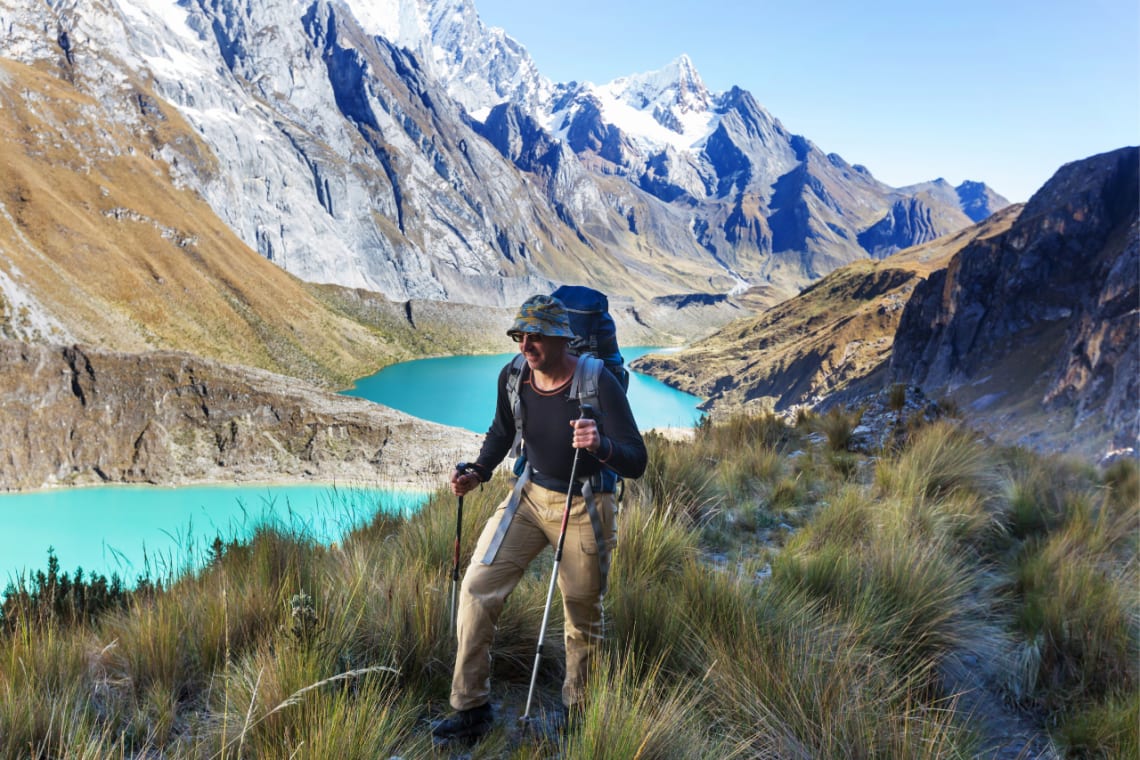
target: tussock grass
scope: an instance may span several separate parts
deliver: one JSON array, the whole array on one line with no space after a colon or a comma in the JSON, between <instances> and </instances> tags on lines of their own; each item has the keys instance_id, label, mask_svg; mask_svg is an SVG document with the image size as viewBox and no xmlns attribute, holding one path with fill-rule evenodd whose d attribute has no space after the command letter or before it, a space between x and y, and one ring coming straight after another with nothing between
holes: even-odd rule
<instances>
[{"instance_id":1,"label":"tussock grass","mask_svg":"<svg viewBox=\"0 0 1140 760\"><path fill-rule=\"evenodd\" d=\"M849 544L831 539L811 548L811 536L798 537L774 565L774 580L819 599L844 619L859 625L866 643L909 671L958 647L974 645L971 633L980 634L971 623L977 613L969 599L972 577L950 547L939 541L919 542L893 524L874 526L864 541Z\"/></svg>"},{"instance_id":2,"label":"tussock grass","mask_svg":"<svg viewBox=\"0 0 1140 760\"><path fill-rule=\"evenodd\" d=\"M662 660L610 657L598 661L584 714L562 743L561 753L568 760L625 760L631 758L655 758L684 760L690 758L729 758L735 755L724 739L711 730L709 717L702 709L702 697L699 680L680 684L669 676Z\"/></svg>"},{"instance_id":3,"label":"tussock grass","mask_svg":"<svg viewBox=\"0 0 1140 760\"><path fill-rule=\"evenodd\" d=\"M863 414L861 410L848 411L838 407L832 407L827 413L812 420L812 427L826 437L828 448L833 452L842 452L847 451L852 440L854 431L860 423Z\"/></svg>"},{"instance_id":4,"label":"tussock grass","mask_svg":"<svg viewBox=\"0 0 1140 760\"><path fill-rule=\"evenodd\" d=\"M905 450L876 469L876 482L881 492L909 499L945 499L960 492L990 497L1001 484L1000 473L994 468L991 456L985 446L980 446L971 432L948 422L940 421L926 426L918 431Z\"/></svg>"},{"instance_id":5,"label":"tussock grass","mask_svg":"<svg viewBox=\"0 0 1140 760\"><path fill-rule=\"evenodd\" d=\"M1032 707L1072 756L1133 756L1138 742L1138 474L1133 463L1104 471L989 446L946 422L920 428L897 450L874 461L802 439L802 432L767 416L702 427L689 445L649 436L650 472L627 486L606 600L606 638L591 681L586 713L561 735L526 735L503 723L469 753L474 758L974 757L982 746L977 717L965 714L938 678L941 661L967 652L988 665L987 681L1005 684L1007 699ZM0 757L455 757L431 745L427 723L446 710L454 648L449 614L457 499L441 488L419 512L410 516L377 515L333 546L320 545L300 530L267 523L245 541L216 542L206 566L182 572L91 615L45 615L34 593L22 598L0 636ZM536 560L508 601L496 638L492 687L505 715L512 715L529 679L552 560L549 551ZM480 530L510 486L499 478L465 497L460 567L466 567ZM554 707L562 670L561 613L555 601L539 676L542 712Z\"/></svg>"},{"instance_id":6,"label":"tussock grass","mask_svg":"<svg viewBox=\"0 0 1140 760\"><path fill-rule=\"evenodd\" d=\"M726 716L726 728L742 756L793 758L838 757L970 757L972 739L955 720L951 703L921 698L919 684L927 678L924 670L896 675L891 667L882 667L883 655L866 646L866 637L857 626L835 620L823 606L786 587L775 586L764 596L763 615L756 625L743 625L724 632L713 640L716 665L710 670L712 709Z\"/></svg>"},{"instance_id":7,"label":"tussock grass","mask_svg":"<svg viewBox=\"0 0 1140 760\"><path fill-rule=\"evenodd\" d=\"M1011 601L1016 665L1009 674L1009 689L1014 698L1055 715L1063 726L1061 733L1080 746L1086 742L1085 734L1100 735L1122 705L1133 701L1140 679L1140 577L1137 562L1137 542L1140 538L1140 503L1136 499L1136 463L1118 463L1099 475L1083 463L1057 458L1039 459L1023 451L1009 452L1008 513L1009 534L1007 590Z\"/></svg>"},{"instance_id":8,"label":"tussock grass","mask_svg":"<svg viewBox=\"0 0 1140 760\"><path fill-rule=\"evenodd\" d=\"M1132 758L1140 756L1140 721L1136 720L1140 713L1140 694L1134 693L1112 697L1103 702L1095 704L1072 716L1059 728L1059 738L1075 757L1090 757Z\"/></svg>"}]
</instances>

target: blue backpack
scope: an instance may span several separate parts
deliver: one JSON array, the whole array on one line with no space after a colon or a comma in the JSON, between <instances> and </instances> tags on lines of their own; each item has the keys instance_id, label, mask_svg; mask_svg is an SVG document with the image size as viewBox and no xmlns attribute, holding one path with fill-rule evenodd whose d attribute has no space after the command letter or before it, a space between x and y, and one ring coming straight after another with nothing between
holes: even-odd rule
<instances>
[{"instance_id":1,"label":"blue backpack","mask_svg":"<svg viewBox=\"0 0 1140 760\"><path fill-rule=\"evenodd\" d=\"M551 295L559 299L566 308L575 338L570 344L571 351L579 355L590 354L602 360L604 365L618 380L624 390L628 390L629 376L619 349L614 321L609 313L607 297L599 291L583 286L572 286L566 285L556 289Z\"/></svg>"}]
</instances>

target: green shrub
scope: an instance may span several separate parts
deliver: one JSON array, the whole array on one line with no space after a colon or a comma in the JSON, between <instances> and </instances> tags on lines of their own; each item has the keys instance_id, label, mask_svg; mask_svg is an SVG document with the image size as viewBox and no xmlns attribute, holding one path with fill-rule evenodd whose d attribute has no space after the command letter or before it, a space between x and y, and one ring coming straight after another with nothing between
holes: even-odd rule
<instances>
[{"instance_id":1,"label":"green shrub","mask_svg":"<svg viewBox=\"0 0 1140 760\"><path fill-rule=\"evenodd\" d=\"M1103 702L1096 703L1068 717L1056 731L1056 737L1071 757L1140 758L1140 693L1134 692L1112 696Z\"/></svg>"}]
</instances>

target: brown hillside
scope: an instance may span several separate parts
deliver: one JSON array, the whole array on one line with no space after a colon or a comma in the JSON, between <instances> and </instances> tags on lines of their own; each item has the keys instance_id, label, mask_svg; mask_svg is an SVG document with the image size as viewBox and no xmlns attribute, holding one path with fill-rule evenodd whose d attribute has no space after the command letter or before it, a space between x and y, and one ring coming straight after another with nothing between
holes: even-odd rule
<instances>
[{"instance_id":1,"label":"brown hillside","mask_svg":"<svg viewBox=\"0 0 1140 760\"><path fill-rule=\"evenodd\" d=\"M78 341L125 351L173 347L232 363L257 366L340 386L399 355L379 334L329 310L305 285L244 245L195 194L182 190L160 154L165 144L196 145L196 137L179 115L134 83L140 112L118 120L107 118L100 103L80 94L63 81L5 59L0 64L0 286L8 285L0 288L0 336L35 341ZM207 169L213 157L203 148L194 153ZM139 131L116 125L132 119L144 126Z\"/></svg>"},{"instance_id":2,"label":"brown hillside","mask_svg":"<svg viewBox=\"0 0 1140 760\"><path fill-rule=\"evenodd\" d=\"M675 354L645 356L633 365L682 390L707 398L706 407L715 416L742 410L784 409L803 404L811 405L857 384L872 384L884 373L901 313L916 284L949 261L954 254L971 242L1007 231L1022 208L1012 205L983 223L902 252L881 261L863 260L837 270L803 292L756 317L734 322L711 337Z\"/></svg>"}]
</instances>

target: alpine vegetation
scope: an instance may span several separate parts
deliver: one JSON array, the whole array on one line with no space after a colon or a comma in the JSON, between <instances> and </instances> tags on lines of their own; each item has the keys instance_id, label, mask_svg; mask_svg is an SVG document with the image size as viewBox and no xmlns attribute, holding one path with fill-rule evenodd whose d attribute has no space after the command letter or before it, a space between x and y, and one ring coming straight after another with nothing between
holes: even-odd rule
<instances>
[{"instance_id":1,"label":"alpine vegetation","mask_svg":"<svg viewBox=\"0 0 1140 760\"><path fill-rule=\"evenodd\" d=\"M449 605L456 502L444 488L419 512L406 518L382 512L334 546L321 545L302 532L268 524L244 542L218 537L204 566L179 571L100 608L73 615L62 608L58 560L26 586L7 589L0 628L0 757L425 757L700 758L763 757L1131 757L1139 751L1137 544L1140 528L1140 474L1131 460L1101 471L1069 460L993 445L947 419L913 425L905 442L871 456L849 451L851 466L836 467L835 452L806 416L798 426L767 416L701 425L690 443L646 436L652 470L625 493L607 597L605 650L591 673L584 709L568 722L541 719L526 729L514 718L522 714L550 568L548 553L527 572L499 621L493 666L495 725L476 745L432 742L431 724L444 714L454 650ZM536 716L557 715L561 680L561 614L554 605L548 643L555 651L539 667ZM463 558L510 484L500 476L468 494L461 523Z\"/></svg>"}]
</instances>

